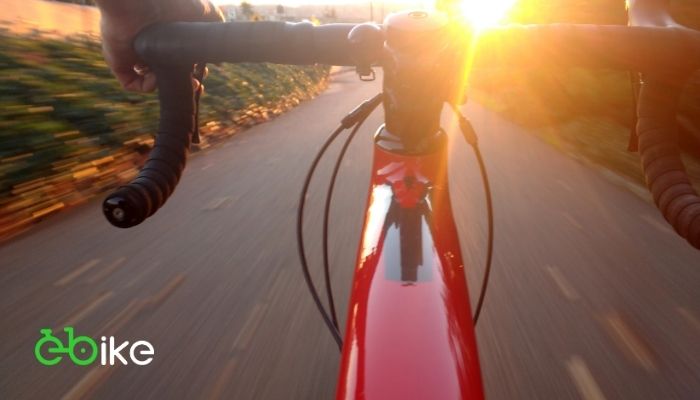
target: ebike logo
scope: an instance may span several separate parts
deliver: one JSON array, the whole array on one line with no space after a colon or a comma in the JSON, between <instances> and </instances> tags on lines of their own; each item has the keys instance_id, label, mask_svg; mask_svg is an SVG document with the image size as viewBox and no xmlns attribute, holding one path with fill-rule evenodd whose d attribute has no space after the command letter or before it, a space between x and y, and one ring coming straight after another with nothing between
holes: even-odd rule
<instances>
[{"instance_id":1,"label":"ebike logo","mask_svg":"<svg viewBox=\"0 0 700 400\"><path fill-rule=\"evenodd\" d=\"M43 335L37 342L34 349L36 359L45 366L53 366L59 364L66 354L75 365L86 366L93 364L100 356L99 365L116 365L117 360L123 365L129 365L125 355L136 365L143 366L151 363L154 355L154 348L149 342L142 340L137 341L129 346L128 340L117 346L115 338L102 336L99 348L95 340L87 336L74 336L74 327L65 327L64 330L67 335L67 346L58 338L53 335L51 329L46 328L39 331Z\"/></svg>"}]
</instances>

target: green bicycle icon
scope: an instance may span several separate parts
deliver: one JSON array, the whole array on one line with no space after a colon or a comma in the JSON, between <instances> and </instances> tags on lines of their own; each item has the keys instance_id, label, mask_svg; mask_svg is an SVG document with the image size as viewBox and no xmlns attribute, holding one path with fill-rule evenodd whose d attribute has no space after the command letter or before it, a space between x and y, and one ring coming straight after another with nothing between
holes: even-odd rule
<instances>
[{"instance_id":1,"label":"green bicycle icon","mask_svg":"<svg viewBox=\"0 0 700 400\"><path fill-rule=\"evenodd\" d=\"M42 338L38 340L35 346L34 352L37 359L42 365L51 366L58 364L63 358L62 354L67 354L75 365L86 366L92 364L98 356L98 348L96 343L92 338L85 336L74 336L74 327L65 327L64 330L66 332L68 340L68 347L64 346L60 339L52 335L52 330L48 328L41 329Z\"/></svg>"}]
</instances>

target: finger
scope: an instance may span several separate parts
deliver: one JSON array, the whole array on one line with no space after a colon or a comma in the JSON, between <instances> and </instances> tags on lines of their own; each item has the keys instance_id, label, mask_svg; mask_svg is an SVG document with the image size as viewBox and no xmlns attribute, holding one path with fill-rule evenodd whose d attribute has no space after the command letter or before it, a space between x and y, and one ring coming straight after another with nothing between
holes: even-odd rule
<instances>
[{"instance_id":1,"label":"finger","mask_svg":"<svg viewBox=\"0 0 700 400\"><path fill-rule=\"evenodd\" d=\"M143 77L141 87L141 91L144 92L153 92L157 87L157 78L154 72L147 72Z\"/></svg>"},{"instance_id":2,"label":"finger","mask_svg":"<svg viewBox=\"0 0 700 400\"><path fill-rule=\"evenodd\" d=\"M179 7L177 12L171 16L175 20L183 19L185 20L199 22L220 22L225 21L223 14L219 8L210 1L206 0L186 0L184 4L180 7Z\"/></svg>"},{"instance_id":3,"label":"finger","mask_svg":"<svg viewBox=\"0 0 700 400\"><path fill-rule=\"evenodd\" d=\"M219 7L209 2L211 6L211 11L209 17L209 21L214 22L223 22L226 20L222 11Z\"/></svg>"},{"instance_id":4,"label":"finger","mask_svg":"<svg viewBox=\"0 0 700 400\"><path fill-rule=\"evenodd\" d=\"M221 9L210 1L206 0L195 0L202 4L203 10L201 21L206 22L221 22L225 21L225 19Z\"/></svg>"},{"instance_id":5,"label":"finger","mask_svg":"<svg viewBox=\"0 0 700 400\"><path fill-rule=\"evenodd\" d=\"M115 77L124 89L131 91L140 91L143 86L144 74L138 72L135 67L138 61L137 57L129 47L120 40L105 38L103 45L103 51L105 59Z\"/></svg>"},{"instance_id":6,"label":"finger","mask_svg":"<svg viewBox=\"0 0 700 400\"><path fill-rule=\"evenodd\" d=\"M125 90L136 92L151 92L155 90L156 86L156 81L155 74L146 66L138 62L138 59L132 51L122 51L114 56L111 52L106 54L106 58L115 76Z\"/></svg>"},{"instance_id":7,"label":"finger","mask_svg":"<svg viewBox=\"0 0 700 400\"><path fill-rule=\"evenodd\" d=\"M114 71L114 73L117 79L125 90L135 92L153 92L156 88L156 77L154 73L148 72L141 76L134 72L127 73Z\"/></svg>"},{"instance_id":8,"label":"finger","mask_svg":"<svg viewBox=\"0 0 700 400\"><path fill-rule=\"evenodd\" d=\"M150 72L150 68L147 65L143 64L135 64L133 68L137 75L138 74L139 76L143 76Z\"/></svg>"}]
</instances>

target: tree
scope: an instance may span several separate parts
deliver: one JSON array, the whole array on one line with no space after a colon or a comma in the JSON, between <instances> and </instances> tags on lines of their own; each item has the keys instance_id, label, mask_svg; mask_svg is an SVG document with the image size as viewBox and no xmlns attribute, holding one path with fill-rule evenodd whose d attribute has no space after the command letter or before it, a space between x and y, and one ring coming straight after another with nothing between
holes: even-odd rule
<instances>
[{"instance_id":1,"label":"tree","mask_svg":"<svg viewBox=\"0 0 700 400\"><path fill-rule=\"evenodd\" d=\"M246 19L251 20L255 14L255 13L254 9L252 5L246 1L243 1L240 5L241 14L246 18Z\"/></svg>"},{"instance_id":2,"label":"tree","mask_svg":"<svg viewBox=\"0 0 700 400\"><path fill-rule=\"evenodd\" d=\"M279 14L281 15L285 13L285 10L283 5L277 5L276 10L277 14Z\"/></svg>"},{"instance_id":3,"label":"tree","mask_svg":"<svg viewBox=\"0 0 700 400\"><path fill-rule=\"evenodd\" d=\"M334 20L337 19L337 13L335 7L331 7L329 8L327 7L324 13L324 17L328 19Z\"/></svg>"}]
</instances>

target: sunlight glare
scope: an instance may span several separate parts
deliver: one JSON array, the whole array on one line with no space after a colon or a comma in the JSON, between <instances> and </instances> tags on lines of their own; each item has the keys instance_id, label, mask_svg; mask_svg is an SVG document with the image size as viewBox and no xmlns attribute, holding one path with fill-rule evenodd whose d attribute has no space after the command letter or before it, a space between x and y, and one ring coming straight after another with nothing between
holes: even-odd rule
<instances>
[{"instance_id":1,"label":"sunlight glare","mask_svg":"<svg viewBox=\"0 0 700 400\"><path fill-rule=\"evenodd\" d=\"M503 20L508 12L514 5L517 0L462 0L460 6L460 10L465 19L467 19L476 30L479 30L496 25Z\"/></svg>"}]
</instances>

